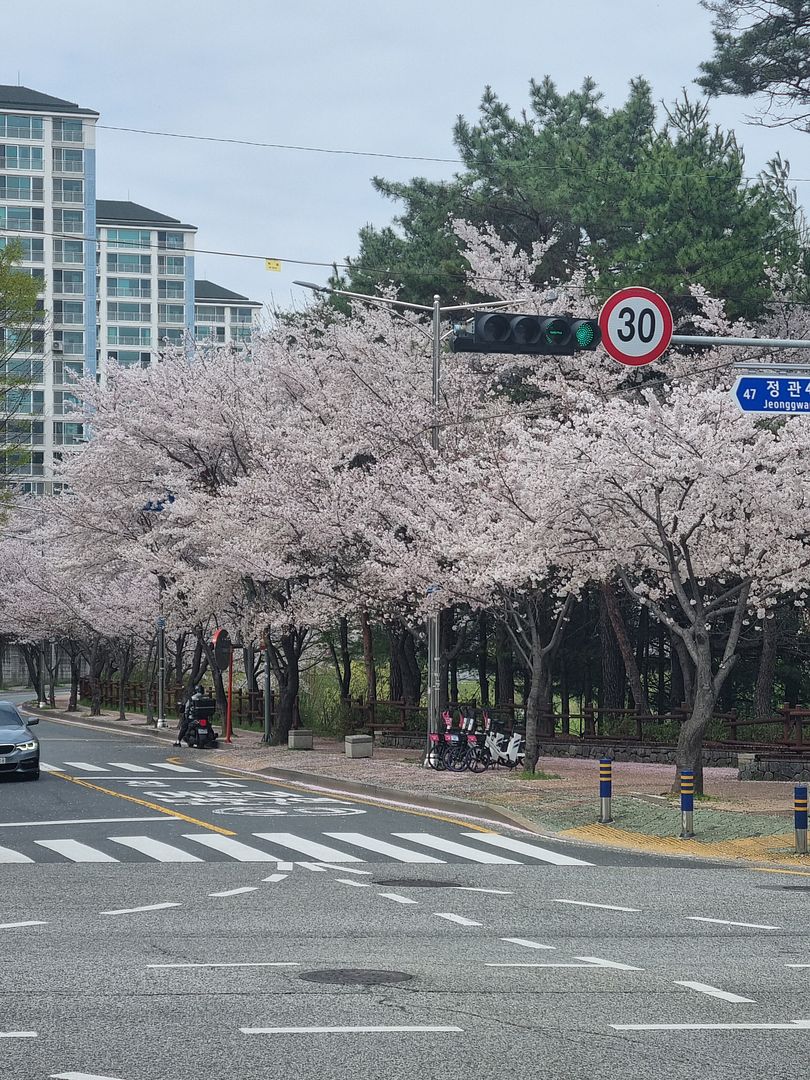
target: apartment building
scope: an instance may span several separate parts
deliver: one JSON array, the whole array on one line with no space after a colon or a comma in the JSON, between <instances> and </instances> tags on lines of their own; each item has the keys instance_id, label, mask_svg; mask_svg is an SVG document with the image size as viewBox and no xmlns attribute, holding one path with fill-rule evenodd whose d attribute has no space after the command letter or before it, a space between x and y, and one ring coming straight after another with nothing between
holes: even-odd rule
<instances>
[{"instance_id":1,"label":"apartment building","mask_svg":"<svg viewBox=\"0 0 810 1080\"><path fill-rule=\"evenodd\" d=\"M16 396L12 442L32 449L21 481L25 489L39 493L52 490L52 465L65 448L83 440L82 426L61 420L71 373L94 373L96 352L95 193L95 127L99 114L75 103L18 86L0 85L0 246L13 237L21 241L24 254L23 269L41 283L42 316L25 347L15 352L8 341L2 353L3 374L18 378L30 388Z\"/></svg>"},{"instance_id":2,"label":"apartment building","mask_svg":"<svg viewBox=\"0 0 810 1080\"><path fill-rule=\"evenodd\" d=\"M257 325L262 304L203 278L194 282L194 327L195 337L198 342L206 341L216 345L228 344L242 347L248 343Z\"/></svg>"},{"instance_id":3,"label":"apartment building","mask_svg":"<svg viewBox=\"0 0 810 1080\"><path fill-rule=\"evenodd\" d=\"M29 460L18 470L21 490L41 494L55 490L54 464L85 440L84 425L68 419L76 404L74 377L91 376L103 383L111 360L126 366L148 366L164 347L198 337L216 343L240 343L250 339L261 305L212 282L194 282L195 226L132 201L96 199L96 129L99 112L25 87L0 85L0 248L12 237L21 240L24 257L21 268L41 283L39 319L24 349L7 340L0 354L1 374L17 378L27 387L16 394L8 441L30 448ZM0 417L9 411L0 403Z\"/></svg>"}]
</instances>

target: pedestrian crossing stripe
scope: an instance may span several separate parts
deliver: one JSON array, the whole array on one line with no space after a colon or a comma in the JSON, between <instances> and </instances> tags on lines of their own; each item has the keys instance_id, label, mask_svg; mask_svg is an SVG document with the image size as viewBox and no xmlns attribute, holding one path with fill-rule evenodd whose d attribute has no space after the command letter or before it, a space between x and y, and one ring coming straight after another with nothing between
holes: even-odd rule
<instances>
[{"instance_id":1,"label":"pedestrian crossing stripe","mask_svg":"<svg viewBox=\"0 0 810 1080\"><path fill-rule=\"evenodd\" d=\"M80 772L95 774L109 774L113 769L134 774L151 774L162 771L180 774L199 774L201 770L168 762L149 762L145 764L139 764L127 762L109 762L105 764L99 764L77 761L65 761L60 766L40 761L40 770L50 773L66 772L65 766Z\"/></svg>"},{"instance_id":2,"label":"pedestrian crossing stripe","mask_svg":"<svg viewBox=\"0 0 810 1080\"><path fill-rule=\"evenodd\" d=\"M181 834L185 845L142 835L117 835L103 838L111 850L69 837L35 839L32 844L71 863L118 863L125 861L122 849L142 856L144 861L167 863L204 862L209 853L223 861L246 863L274 863L287 870L292 851L305 858L297 863L311 870L329 868L359 873L351 867L369 862L424 863L445 864L449 861L495 865L546 864L587 866L591 864L543 847L496 834L471 833L461 834L476 842L497 846L517 856L513 858L443 836L426 833L393 833L390 840L355 832L326 832L321 835L332 843L287 832L256 832L251 835L267 847L208 832ZM38 861L26 852L0 845L0 864L30 864ZM362 851L364 857L348 852L344 847ZM439 854L424 854L424 846ZM410 846L394 843L394 839L404 840ZM337 841L342 847L331 846Z\"/></svg>"}]
</instances>

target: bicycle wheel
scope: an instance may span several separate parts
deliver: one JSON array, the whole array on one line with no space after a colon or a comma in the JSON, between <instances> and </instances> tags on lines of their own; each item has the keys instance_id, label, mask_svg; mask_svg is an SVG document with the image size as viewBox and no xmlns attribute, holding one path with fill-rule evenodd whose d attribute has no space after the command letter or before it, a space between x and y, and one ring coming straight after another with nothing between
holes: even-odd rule
<instances>
[{"instance_id":1,"label":"bicycle wheel","mask_svg":"<svg viewBox=\"0 0 810 1080\"><path fill-rule=\"evenodd\" d=\"M469 757L470 753L469 748L459 745L450 750L446 756L445 760L448 770L455 772L460 772L469 768Z\"/></svg>"},{"instance_id":2,"label":"bicycle wheel","mask_svg":"<svg viewBox=\"0 0 810 1080\"><path fill-rule=\"evenodd\" d=\"M486 771L489 765L489 756L487 750L477 747L470 750L471 758L469 767L473 773L480 773Z\"/></svg>"},{"instance_id":3,"label":"bicycle wheel","mask_svg":"<svg viewBox=\"0 0 810 1080\"><path fill-rule=\"evenodd\" d=\"M427 762L431 769L438 771L443 771L446 767L444 761L444 747L439 744L431 744L427 757Z\"/></svg>"}]
</instances>

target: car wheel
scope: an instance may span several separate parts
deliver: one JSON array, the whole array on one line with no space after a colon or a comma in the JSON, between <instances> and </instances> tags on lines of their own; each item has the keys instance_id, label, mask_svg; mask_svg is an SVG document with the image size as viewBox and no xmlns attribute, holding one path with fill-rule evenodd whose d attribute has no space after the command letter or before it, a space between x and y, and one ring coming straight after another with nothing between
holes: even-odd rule
<instances>
[{"instance_id":1,"label":"car wheel","mask_svg":"<svg viewBox=\"0 0 810 1080\"><path fill-rule=\"evenodd\" d=\"M37 767L36 771L26 774L26 778L32 780L38 780L40 777L40 771Z\"/></svg>"}]
</instances>

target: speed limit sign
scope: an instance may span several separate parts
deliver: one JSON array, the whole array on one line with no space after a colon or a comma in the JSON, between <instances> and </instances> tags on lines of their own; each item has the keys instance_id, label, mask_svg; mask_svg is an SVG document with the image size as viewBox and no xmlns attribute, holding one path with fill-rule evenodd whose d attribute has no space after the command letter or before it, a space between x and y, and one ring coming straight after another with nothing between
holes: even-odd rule
<instances>
[{"instance_id":1,"label":"speed limit sign","mask_svg":"<svg viewBox=\"0 0 810 1080\"><path fill-rule=\"evenodd\" d=\"M620 290L612 295L603 306L598 319L604 348L612 358L623 364L631 366L642 366L657 360L669 346L673 332L673 319L669 306L660 295L644 287L634 287Z\"/></svg>"}]
</instances>

